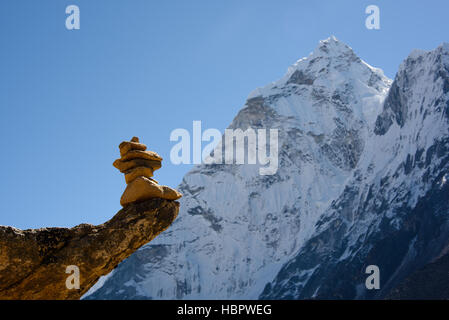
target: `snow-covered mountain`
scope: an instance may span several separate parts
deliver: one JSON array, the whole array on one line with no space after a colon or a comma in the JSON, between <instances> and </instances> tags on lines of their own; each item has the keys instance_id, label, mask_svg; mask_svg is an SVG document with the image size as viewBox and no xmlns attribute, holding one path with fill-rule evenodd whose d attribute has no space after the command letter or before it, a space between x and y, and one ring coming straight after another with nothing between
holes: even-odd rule
<instances>
[{"instance_id":1,"label":"snow-covered mountain","mask_svg":"<svg viewBox=\"0 0 449 320\"><path fill-rule=\"evenodd\" d=\"M366 140L365 149L341 194L320 218L314 236L303 246L295 257L285 264L274 280L265 287L261 298L294 299L310 297L323 298L383 298L409 274L447 253L449 249L449 186L447 182L449 166L449 44L444 44L431 52L415 51L402 63L383 106L383 110L376 119L374 130ZM381 276L381 290L365 290L365 268L369 265L378 265Z\"/></svg>"},{"instance_id":2,"label":"snow-covered mountain","mask_svg":"<svg viewBox=\"0 0 449 320\"><path fill-rule=\"evenodd\" d=\"M355 298L370 298L364 288L364 265L375 264L380 267L382 288L378 295L386 294L402 277L440 255L449 244L447 222L448 210L447 161L448 157L449 81L448 45L443 45L431 52L415 51L402 65L394 82L385 77L380 69L373 68L356 56L351 48L332 37L321 42L311 54L292 65L283 78L251 93L244 107L234 119L229 128L279 129L279 168L275 175L260 176L257 165L198 165L185 176L179 188L184 195L178 219L166 232L128 258L89 295L88 299L231 299L336 297Z\"/></svg>"}]
</instances>

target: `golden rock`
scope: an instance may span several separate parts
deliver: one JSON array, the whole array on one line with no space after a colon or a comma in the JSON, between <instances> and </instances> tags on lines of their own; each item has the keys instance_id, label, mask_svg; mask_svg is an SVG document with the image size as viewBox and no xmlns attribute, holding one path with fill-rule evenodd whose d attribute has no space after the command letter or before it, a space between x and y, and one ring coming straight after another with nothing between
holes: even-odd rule
<instances>
[{"instance_id":1,"label":"golden rock","mask_svg":"<svg viewBox=\"0 0 449 320\"><path fill-rule=\"evenodd\" d=\"M123 194L120 201L121 205L124 207L132 203L137 202L148 200L152 198L160 198L170 200L177 200L183 196L177 191L166 186L162 186L158 184L153 180L141 176L135 179L128 185Z\"/></svg>"},{"instance_id":2,"label":"golden rock","mask_svg":"<svg viewBox=\"0 0 449 320\"><path fill-rule=\"evenodd\" d=\"M153 175L153 171L151 168L145 167L135 167L135 168L128 170L130 171L125 172L125 180L127 184L128 184L137 178L137 177L142 176L148 178L152 177Z\"/></svg>"},{"instance_id":3,"label":"golden rock","mask_svg":"<svg viewBox=\"0 0 449 320\"><path fill-rule=\"evenodd\" d=\"M121 161L126 161L134 159L145 159L157 161L163 161L162 157L155 152L151 151L131 150L121 157Z\"/></svg>"},{"instance_id":4,"label":"golden rock","mask_svg":"<svg viewBox=\"0 0 449 320\"><path fill-rule=\"evenodd\" d=\"M146 159L141 159L138 158L126 161L124 161L120 160L122 159L117 159L113 164L120 172L124 173L129 170L133 168L140 167L145 167L150 168L154 171L153 172L161 168L161 161L150 160Z\"/></svg>"}]
</instances>

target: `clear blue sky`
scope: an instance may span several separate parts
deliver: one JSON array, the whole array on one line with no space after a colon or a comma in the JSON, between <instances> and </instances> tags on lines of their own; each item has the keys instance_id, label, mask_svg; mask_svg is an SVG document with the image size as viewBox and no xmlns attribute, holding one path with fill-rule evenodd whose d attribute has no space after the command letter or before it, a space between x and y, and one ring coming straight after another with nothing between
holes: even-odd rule
<instances>
[{"instance_id":1,"label":"clear blue sky","mask_svg":"<svg viewBox=\"0 0 449 320\"><path fill-rule=\"evenodd\" d=\"M191 130L192 120L201 120L204 128L225 129L243 105L249 92L281 77L289 65L313 50L321 39L334 35L352 47L359 56L373 66L382 68L388 77L393 77L400 63L414 48L431 49L448 40L449 1L374 0L284 1L241 0L237 1L204 0L160 1L143 0L123 1L78 0L5 0L0 2L0 147L1 151L0 224L26 228L50 226L73 226L82 222L98 224L112 217L120 208L119 199L125 187L124 177L111 164L119 156L118 143L137 135L153 150L164 156L163 168L156 172L155 178L162 184L176 187L191 166L170 164L169 152L174 143L169 141L170 132L177 127ZM81 13L81 30L69 31L65 28L65 7L71 4L79 5ZM380 7L381 30L365 29L365 7L373 3Z\"/></svg>"}]
</instances>

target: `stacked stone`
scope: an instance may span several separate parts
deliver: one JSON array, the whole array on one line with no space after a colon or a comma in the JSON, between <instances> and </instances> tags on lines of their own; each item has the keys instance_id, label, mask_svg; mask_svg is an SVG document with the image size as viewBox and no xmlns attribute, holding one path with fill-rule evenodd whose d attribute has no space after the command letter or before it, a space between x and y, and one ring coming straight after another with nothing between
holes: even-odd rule
<instances>
[{"instance_id":1,"label":"stacked stone","mask_svg":"<svg viewBox=\"0 0 449 320\"><path fill-rule=\"evenodd\" d=\"M116 160L113 164L120 172L124 173L127 186L121 198L121 205L125 206L133 202L143 201L153 198L161 198L171 200L179 199L182 195L177 191L166 186L159 185L157 181L152 178L155 171L161 168L162 157L155 152L146 150L146 145L140 143L138 137L134 137L129 141L124 141L119 146L121 158Z\"/></svg>"}]
</instances>

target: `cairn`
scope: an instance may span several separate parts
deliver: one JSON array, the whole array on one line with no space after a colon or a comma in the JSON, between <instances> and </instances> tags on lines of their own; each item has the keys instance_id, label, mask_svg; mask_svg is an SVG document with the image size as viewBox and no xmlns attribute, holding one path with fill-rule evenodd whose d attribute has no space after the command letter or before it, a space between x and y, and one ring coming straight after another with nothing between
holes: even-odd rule
<instances>
[{"instance_id":1,"label":"cairn","mask_svg":"<svg viewBox=\"0 0 449 320\"><path fill-rule=\"evenodd\" d=\"M114 161L113 166L117 168L121 173L124 173L127 186L121 198L120 203L124 207L131 203L147 200L153 198L160 198L170 200L176 200L183 196L177 191L166 186L159 185L157 181L152 178L155 171L161 168L162 157L155 152L146 150L146 145L140 143L138 137L134 137L129 141L124 141L119 146L121 158Z\"/></svg>"}]
</instances>

